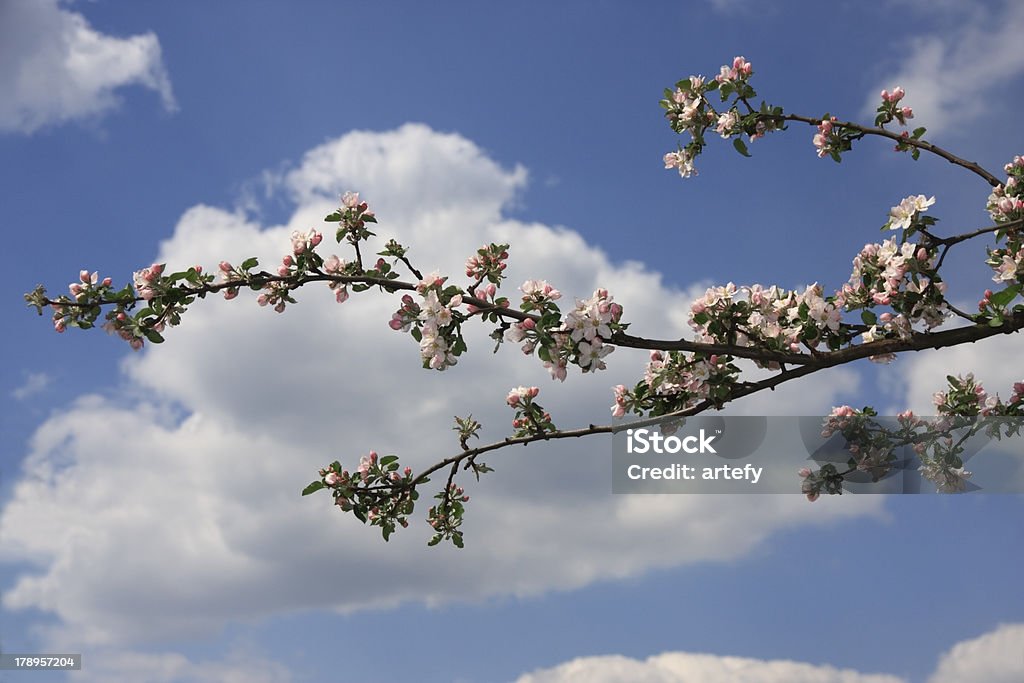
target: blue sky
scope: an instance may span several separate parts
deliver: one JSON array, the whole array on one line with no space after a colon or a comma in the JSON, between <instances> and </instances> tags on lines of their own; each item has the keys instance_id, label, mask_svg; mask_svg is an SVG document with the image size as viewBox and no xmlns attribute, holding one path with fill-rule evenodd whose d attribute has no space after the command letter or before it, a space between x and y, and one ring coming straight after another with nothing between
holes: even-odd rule
<instances>
[{"instance_id":1,"label":"blue sky","mask_svg":"<svg viewBox=\"0 0 1024 683\"><path fill-rule=\"evenodd\" d=\"M571 298L607 285L639 335L687 336L687 303L712 283L840 286L862 244L878 240L889 208L911 193L937 196L931 212L948 231L986 226L985 183L937 158L913 162L883 142L865 141L839 165L816 158L807 127L755 141L746 160L725 144L711 144L689 180L662 168L661 156L677 144L657 105L663 88L691 74L713 75L737 54L752 61L759 95L798 114L870 120L879 90L901 84L929 138L996 172L1024 146L1019 125L1024 62L1016 47L1024 21L1020 4L892 1L873 3L650 2L478 3L164 3L10 0L0 5L0 184L8 222L2 305L8 322L0 387L0 646L5 652L82 651L87 664L78 674L34 674L33 681L378 681L565 683L576 681L1010 682L1024 678L1024 593L1019 580L1024 502L1020 496L846 496L809 505L797 496L612 496L606 441L498 452L490 462L498 471L472 486L466 551L424 547L429 535L420 519L388 544L317 497L296 494L330 459L351 462L373 447L421 467L454 452L449 416L473 411L491 439L505 434L508 387L535 383L561 426L605 419L614 383L634 384L645 359L620 349L606 372L552 384L540 364L506 349L494 358L482 333L469 356L443 375L420 370L416 345L385 327L395 303L366 295L338 307L324 292L310 292L282 317L241 298L198 305L162 347L135 353L103 333L57 335L19 297L40 282L57 294L85 267L122 282L154 260L183 267L259 255L271 264L287 250L290 231L316 226L343 190L360 190L381 219L381 232L410 244L421 269L451 271L486 240L511 241L510 291L526 277L546 277ZM837 369L735 406L746 414L818 414L842 403L924 411L946 372L973 371L999 393L1024 376L1017 336L962 348ZM951 257L947 276L954 299L970 307L990 281L981 246Z\"/></svg>"}]
</instances>

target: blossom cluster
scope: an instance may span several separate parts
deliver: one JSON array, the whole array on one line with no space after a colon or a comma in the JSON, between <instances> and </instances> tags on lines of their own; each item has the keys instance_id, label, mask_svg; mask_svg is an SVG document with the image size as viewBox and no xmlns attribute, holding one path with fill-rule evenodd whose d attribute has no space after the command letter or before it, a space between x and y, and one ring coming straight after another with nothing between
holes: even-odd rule
<instances>
[{"instance_id":1,"label":"blossom cluster","mask_svg":"<svg viewBox=\"0 0 1024 683\"><path fill-rule=\"evenodd\" d=\"M723 65L720 69L720 73L715 77L715 81L722 85L730 83L742 82L749 78L753 73L751 64L745 60L744 56L736 56L731 65Z\"/></svg>"},{"instance_id":2,"label":"blossom cluster","mask_svg":"<svg viewBox=\"0 0 1024 683\"><path fill-rule=\"evenodd\" d=\"M845 139L839 134L842 129L835 127L836 117L832 116L821 121L817 127L817 132L813 137L812 141L817 151L818 158L828 155L837 160L840 152L845 151Z\"/></svg>"},{"instance_id":3,"label":"blossom cluster","mask_svg":"<svg viewBox=\"0 0 1024 683\"><path fill-rule=\"evenodd\" d=\"M343 239L347 239L350 243L355 244L366 239L374 234L367 229L366 223L377 223L374 213L369 210L367 202L360 200L359 193L345 192L341 198L341 206L325 218L325 222L338 222L339 226L336 231L336 241L340 243Z\"/></svg>"},{"instance_id":4,"label":"blossom cluster","mask_svg":"<svg viewBox=\"0 0 1024 683\"><path fill-rule=\"evenodd\" d=\"M408 527L408 517L413 511L417 495L412 487L413 473L410 467L401 468L396 455L389 455L381 457L373 450L362 456L354 473L346 469L337 460L319 471L320 479L309 484L301 494L308 495L322 489L331 489L335 504L344 512L351 512L362 522L381 527L385 541L395 530L397 526Z\"/></svg>"},{"instance_id":5,"label":"blossom cluster","mask_svg":"<svg viewBox=\"0 0 1024 683\"><path fill-rule=\"evenodd\" d=\"M102 296L111 286L112 282L111 278L99 279L98 272L91 273L87 270L81 270L78 281L68 284L69 291L76 303L84 303L92 296L98 295ZM62 334L69 325L79 324L78 307L65 306L54 302L51 306L54 313L52 320L55 331ZM91 320L85 323L91 326Z\"/></svg>"},{"instance_id":6,"label":"blossom cluster","mask_svg":"<svg viewBox=\"0 0 1024 683\"><path fill-rule=\"evenodd\" d=\"M840 307L833 299L824 297L822 287L816 283L807 287L801 292L783 289L776 286L765 288L757 284L740 288L731 282L725 286L706 289L705 295L691 303L689 322L700 342L733 344L745 347L757 345L774 351L799 352L804 346L814 349L824 342L832 349L847 339L840 330ZM778 369L778 363L759 363L763 367Z\"/></svg>"},{"instance_id":7,"label":"blossom cluster","mask_svg":"<svg viewBox=\"0 0 1024 683\"><path fill-rule=\"evenodd\" d=\"M551 415L533 400L539 395L539 388L535 386L531 387L520 386L512 389L506 397L506 403L516 411L516 415L512 422L516 437L523 437L556 431Z\"/></svg>"},{"instance_id":8,"label":"blossom cluster","mask_svg":"<svg viewBox=\"0 0 1024 683\"><path fill-rule=\"evenodd\" d=\"M878 114L875 121L876 125L881 126L895 119L900 125L906 125L906 120L913 118L913 112L910 107L901 105L901 101L905 95L904 89L897 85L892 91L882 90L880 95L882 100L881 104L877 110Z\"/></svg>"},{"instance_id":9,"label":"blossom cluster","mask_svg":"<svg viewBox=\"0 0 1024 683\"><path fill-rule=\"evenodd\" d=\"M1001 223L1018 220L1024 218L1024 157L1018 155L1014 157L1013 161L1005 165L1004 169L1008 176L1006 182L995 187L988 198L986 208L994 222Z\"/></svg>"},{"instance_id":10,"label":"blossom cluster","mask_svg":"<svg viewBox=\"0 0 1024 683\"><path fill-rule=\"evenodd\" d=\"M613 417L622 417L628 412L634 412L641 415L660 416L692 408L702 401L709 400L716 404L723 401L734 385L740 369L732 363L730 357L721 355L686 354L678 351L666 352L651 350L643 378L631 391L621 384L613 387L615 403L610 407Z\"/></svg>"},{"instance_id":11,"label":"blossom cluster","mask_svg":"<svg viewBox=\"0 0 1024 683\"><path fill-rule=\"evenodd\" d=\"M703 92L704 76L692 76L679 82L674 91L667 92L669 106L667 108L666 117L678 133L687 130L698 129L707 123L709 119Z\"/></svg>"},{"instance_id":12,"label":"blossom cluster","mask_svg":"<svg viewBox=\"0 0 1024 683\"><path fill-rule=\"evenodd\" d=\"M504 277L503 271L507 268L508 250L508 245L492 243L479 248L476 254L468 259L465 264L467 277L474 278L479 284L486 279L496 286Z\"/></svg>"},{"instance_id":13,"label":"blossom cluster","mask_svg":"<svg viewBox=\"0 0 1024 683\"><path fill-rule=\"evenodd\" d=\"M932 401L940 415L957 416L1000 416L1024 414L1021 410L1024 403L1024 381L1014 383L1010 400L1004 403L999 397L988 394L983 385L975 379L971 372L965 375L947 376L948 390L933 393Z\"/></svg>"},{"instance_id":14,"label":"blossom cluster","mask_svg":"<svg viewBox=\"0 0 1024 683\"><path fill-rule=\"evenodd\" d=\"M409 331L419 343L423 367L442 371L457 364L457 357L466 349L460 327L464 317L457 309L463 304L463 298L458 288L454 286L444 287L447 278L435 271L420 281L416 288L422 300L417 304L409 294L402 297L402 306L392 316L388 326L397 331Z\"/></svg>"},{"instance_id":15,"label":"blossom cluster","mask_svg":"<svg viewBox=\"0 0 1024 683\"><path fill-rule=\"evenodd\" d=\"M665 154L663 160L666 169L676 169L683 178L698 174L693 163L704 147L704 132L711 127L722 139L734 138L734 146L742 155L748 155L745 144L740 136L745 133L751 142L777 128L782 109L762 103L760 111L751 110L748 100L757 95L748 81L753 72L752 65L741 56L736 56L731 64L723 65L715 78L709 81L698 75L677 82L674 89L666 89L661 105L666 110L665 115L674 131L678 133L688 132L692 138L689 143ZM735 100L723 112L718 112L707 99L707 92L717 90L723 103L732 96ZM738 108L741 102L747 109L749 114L741 115Z\"/></svg>"},{"instance_id":16,"label":"blossom cluster","mask_svg":"<svg viewBox=\"0 0 1024 683\"><path fill-rule=\"evenodd\" d=\"M949 315L948 305L945 300L946 285L936 271L937 250L908 242L898 243L896 239L889 239L879 243L866 244L853 262L853 269L849 280L837 295L836 302L849 310L871 307L875 305L890 305L896 312L876 316L868 310L862 316L871 327L864 335L865 342L894 335L905 340L911 336L913 323L922 322L929 331L941 324ZM883 323L880 330L877 321Z\"/></svg>"}]
</instances>

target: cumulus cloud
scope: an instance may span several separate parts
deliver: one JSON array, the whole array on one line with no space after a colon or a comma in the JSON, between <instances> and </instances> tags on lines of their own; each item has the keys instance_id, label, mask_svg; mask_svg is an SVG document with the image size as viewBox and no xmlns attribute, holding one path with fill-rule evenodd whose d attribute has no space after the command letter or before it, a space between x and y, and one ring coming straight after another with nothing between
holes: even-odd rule
<instances>
[{"instance_id":1,"label":"cumulus cloud","mask_svg":"<svg viewBox=\"0 0 1024 683\"><path fill-rule=\"evenodd\" d=\"M130 85L139 85L158 92L166 109L174 110L176 106L171 86L162 61L160 44L155 34L148 33L122 38L105 35L93 29L82 15L62 8L57 0L8 0L0 5L0 90L4 95L0 100L0 131L31 133L45 126L102 114L117 105L116 89Z\"/></svg>"},{"instance_id":2,"label":"cumulus cloud","mask_svg":"<svg viewBox=\"0 0 1024 683\"><path fill-rule=\"evenodd\" d=\"M747 658L675 652L653 656L645 660L638 660L620 656L608 656L581 658L550 668L523 675L514 683L731 683L741 680L745 683L906 683L904 678L882 674L866 674L851 670L784 660L762 660Z\"/></svg>"},{"instance_id":3,"label":"cumulus cloud","mask_svg":"<svg viewBox=\"0 0 1024 683\"><path fill-rule=\"evenodd\" d=\"M958 643L942 656L935 672L929 679L929 683L1016 683L1024 679L1024 624L1005 624L992 631L975 638Z\"/></svg>"},{"instance_id":4,"label":"cumulus cloud","mask_svg":"<svg viewBox=\"0 0 1024 683\"><path fill-rule=\"evenodd\" d=\"M939 35L911 35L900 48L900 68L880 79L867 98L862 114L873 119L879 101L878 92L900 85L908 92L904 102L915 110L915 122L927 127L929 137L970 122L984 111L987 97L995 94L995 88L1019 78L1024 72L1024 53L1017 47L1024 24L1024 5L1013 1L986 5L975 3L940 3L910 0L901 3L906 10L919 12L933 18L936 13L947 15L957 23L955 28ZM907 26L916 27L916 22L907 22Z\"/></svg>"},{"instance_id":5,"label":"cumulus cloud","mask_svg":"<svg viewBox=\"0 0 1024 683\"><path fill-rule=\"evenodd\" d=\"M810 505L800 496L612 496L610 441L596 439L500 451L487 460L497 471L468 486L467 550L426 549L429 533L421 514L385 546L378 534L339 512L324 493L303 499L297 493L332 459L351 465L372 448L420 468L456 451L451 416L471 413L485 424L484 442L504 437L512 415L502 400L511 386L535 383L559 426L576 426L608 418L612 384L636 382L646 354L617 349L608 372L553 383L537 359L523 357L513 345L493 358L486 327L470 327L470 353L445 373L423 371L416 342L386 325L399 300L376 292L356 296L340 306L325 287L297 292L299 303L280 316L244 294L231 303L216 297L197 303L162 344L127 359L121 399L84 396L39 427L10 500L0 515L1 559L32 563L3 594L9 609L40 609L58 615L65 632L84 644L123 643L215 632L228 622L317 607L349 611L419 600L428 604L579 587L596 580L638 575L653 568L736 558L779 530L881 513L882 500L871 496L845 496ZM361 190L380 218L380 243L392 236L411 247L410 258L425 273L437 268L461 282L462 261L488 240L511 242L508 294L527 277L548 277L568 298L589 296L598 285L608 287L639 334L677 338L686 333L685 309L700 287L680 291L637 262L616 262L572 229L511 220L504 211L526 184L526 170L503 168L467 139L411 124L385 133L354 132L313 149L283 181L297 203L288 224L263 226L237 212L197 205L183 215L157 257L173 268L258 256L271 269L288 249L290 232L320 226L344 189ZM766 413L816 414L855 387L855 375L832 372L775 393Z\"/></svg>"},{"instance_id":6,"label":"cumulus cloud","mask_svg":"<svg viewBox=\"0 0 1024 683\"><path fill-rule=\"evenodd\" d=\"M740 657L680 652L670 652L639 660L617 655L578 658L550 668L542 669L520 676L514 683L730 683L741 680L745 683L908 683L904 677L882 673L865 673L823 665L784 660L764 660ZM927 683L1016 683L1024 679L1024 624L1006 624L978 637L958 643L940 657L938 664Z\"/></svg>"},{"instance_id":7,"label":"cumulus cloud","mask_svg":"<svg viewBox=\"0 0 1024 683\"><path fill-rule=\"evenodd\" d=\"M933 393L946 389L946 375L964 375L971 373L982 383L990 394L998 394L1004 399L1008 399L1014 382L1024 380L1024 362L1019 355L1020 339L1018 334L991 337L978 344L970 344L902 356L892 367L902 380L893 388L900 397L900 410L909 408L922 415L934 414L935 410L932 400Z\"/></svg>"}]
</instances>

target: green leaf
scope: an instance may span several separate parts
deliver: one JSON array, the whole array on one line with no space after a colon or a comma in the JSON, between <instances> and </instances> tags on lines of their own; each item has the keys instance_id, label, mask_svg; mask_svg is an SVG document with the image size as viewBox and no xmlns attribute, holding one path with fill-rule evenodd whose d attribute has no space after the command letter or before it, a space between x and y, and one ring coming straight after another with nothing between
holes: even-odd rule
<instances>
[{"instance_id":1,"label":"green leaf","mask_svg":"<svg viewBox=\"0 0 1024 683\"><path fill-rule=\"evenodd\" d=\"M733 144L734 148L742 155L746 157L750 157L751 156L748 151L746 145L741 138L738 137L734 139Z\"/></svg>"},{"instance_id":2,"label":"green leaf","mask_svg":"<svg viewBox=\"0 0 1024 683\"><path fill-rule=\"evenodd\" d=\"M157 344L162 343L165 339L156 331L151 329L147 329L143 331L145 336L151 343Z\"/></svg>"},{"instance_id":3,"label":"green leaf","mask_svg":"<svg viewBox=\"0 0 1024 683\"><path fill-rule=\"evenodd\" d=\"M1004 307L1010 303L1019 293L1021 288L1019 284L1014 284L1001 291L994 294L990 297L990 301L995 305L1000 307Z\"/></svg>"},{"instance_id":4,"label":"green leaf","mask_svg":"<svg viewBox=\"0 0 1024 683\"><path fill-rule=\"evenodd\" d=\"M322 480L318 480L311 483L306 487L302 491L302 496L309 495L326 487Z\"/></svg>"},{"instance_id":5,"label":"green leaf","mask_svg":"<svg viewBox=\"0 0 1024 683\"><path fill-rule=\"evenodd\" d=\"M241 265L241 270L248 270L253 268L258 265L258 260L256 257L252 257L245 260Z\"/></svg>"},{"instance_id":6,"label":"green leaf","mask_svg":"<svg viewBox=\"0 0 1024 683\"><path fill-rule=\"evenodd\" d=\"M861 318L865 325L874 326L877 322L877 317L875 313L871 311L866 310L861 312Z\"/></svg>"},{"instance_id":7,"label":"green leaf","mask_svg":"<svg viewBox=\"0 0 1024 683\"><path fill-rule=\"evenodd\" d=\"M1004 322L1002 316L996 315L989 321L988 325L994 328L1001 327Z\"/></svg>"},{"instance_id":8,"label":"green leaf","mask_svg":"<svg viewBox=\"0 0 1024 683\"><path fill-rule=\"evenodd\" d=\"M388 455L380 458L379 462L382 467L390 464L398 460L398 456L394 455Z\"/></svg>"},{"instance_id":9,"label":"green leaf","mask_svg":"<svg viewBox=\"0 0 1024 683\"><path fill-rule=\"evenodd\" d=\"M333 212L327 216L324 220L326 222L340 222L344 216L339 212Z\"/></svg>"},{"instance_id":10,"label":"green leaf","mask_svg":"<svg viewBox=\"0 0 1024 683\"><path fill-rule=\"evenodd\" d=\"M915 128L912 134L913 139L918 139L926 132L926 128L923 127Z\"/></svg>"}]
</instances>

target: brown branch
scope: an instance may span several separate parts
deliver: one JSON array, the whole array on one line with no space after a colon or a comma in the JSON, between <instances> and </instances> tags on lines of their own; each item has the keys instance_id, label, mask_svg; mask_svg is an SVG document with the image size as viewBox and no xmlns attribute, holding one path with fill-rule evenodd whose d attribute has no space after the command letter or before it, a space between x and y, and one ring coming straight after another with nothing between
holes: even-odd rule
<instances>
[{"instance_id":1,"label":"brown branch","mask_svg":"<svg viewBox=\"0 0 1024 683\"><path fill-rule=\"evenodd\" d=\"M916 140L882 128L863 126L852 122L842 121L834 121L833 126L854 130L866 135L874 135L888 138L897 142L929 152L970 171L981 177L989 184L994 187L1001 184L998 178L976 163L965 160L940 147L924 140ZM821 123L823 119L806 117L793 114L787 114L779 116L768 114L760 114L759 118L775 121L794 121L803 122L816 127Z\"/></svg>"}]
</instances>

